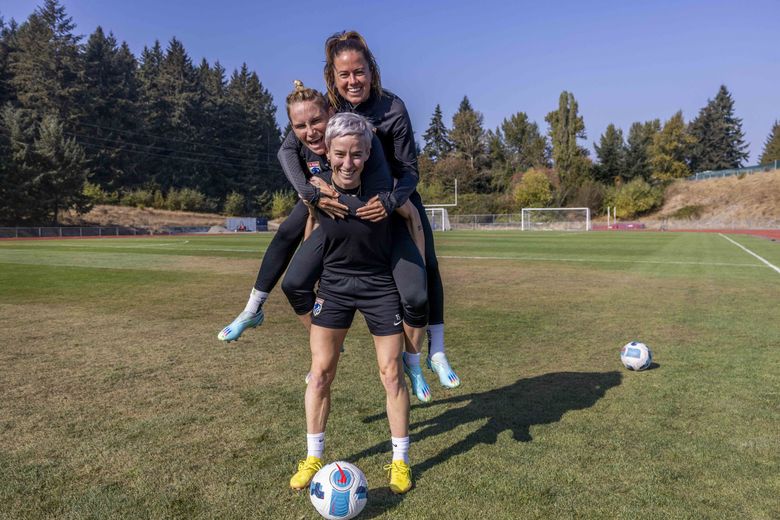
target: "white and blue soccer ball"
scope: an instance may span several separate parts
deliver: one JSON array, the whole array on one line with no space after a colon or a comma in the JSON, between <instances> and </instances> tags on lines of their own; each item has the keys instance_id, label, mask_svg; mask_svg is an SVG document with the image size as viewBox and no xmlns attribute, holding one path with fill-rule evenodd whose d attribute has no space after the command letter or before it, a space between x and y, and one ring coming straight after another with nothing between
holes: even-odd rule
<instances>
[{"instance_id":1,"label":"white and blue soccer ball","mask_svg":"<svg viewBox=\"0 0 780 520\"><path fill-rule=\"evenodd\" d=\"M652 364L652 353L649 347L641 342L633 341L623 346L620 353L620 358L624 366L629 370L640 371L647 369Z\"/></svg>"},{"instance_id":2,"label":"white and blue soccer ball","mask_svg":"<svg viewBox=\"0 0 780 520\"><path fill-rule=\"evenodd\" d=\"M329 464L320 469L312 479L309 489L311 502L320 515L329 520L344 520L351 519L358 515L366 505L368 488L366 478L362 471L353 464L341 461L337 461Z\"/></svg>"}]
</instances>

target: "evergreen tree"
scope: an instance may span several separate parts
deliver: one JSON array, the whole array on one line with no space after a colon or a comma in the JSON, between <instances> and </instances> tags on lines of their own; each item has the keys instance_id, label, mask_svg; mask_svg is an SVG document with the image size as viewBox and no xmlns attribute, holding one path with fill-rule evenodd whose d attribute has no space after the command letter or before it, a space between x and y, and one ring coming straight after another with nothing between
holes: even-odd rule
<instances>
[{"instance_id":1,"label":"evergreen tree","mask_svg":"<svg viewBox=\"0 0 780 520\"><path fill-rule=\"evenodd\" d=\"M691 172L688 167L687 154L695 139L687 131L682 112L679 111L664 124L662 129L654 137L653 144L650 149L651 178L657 181L667 181L688 176Z\"/></svg>"},{"instance_id":2,"label":"evergreen tree","mask_svg":"<svg viewBox=\"0 0 780 520\"><path fill-rule=\"evenodd\" d=\"M496 127L495 131L491 130L488 130L485 135L487 161L490 167L494 168L506 164L508 160L508 155L509 151L506 144L505 139L500 127Z\"/></svg>"},{"instance_id":3,"label":"evergreen tree","mask_svg":"<svg viewBox=\"0 0 780 520\"><path fill-rule=\"evenodd\" d=\"M239 165L239 174L233 181L236 187L234 191L238 191L247 194L249 200L253 200L264 191L276 191L285 187L286 181L276 159L281 137L275 118L276 109L271 95L262 85L257 74L248 70L244 63L239 71L234 71L227 87L227 95L237 116L231 134L237 147L233 152Z\"/></svg>"},{"instance_id":4,"label":"evergreen tree","mask_svg":"<svg viewBox=\"0 0 780 520\"><path fill-rule=\"evenodd\" d=\"M504 134L499 126L494 130L487 130L485 139L487 151L486 158L486 168L482 170L481 174L484 178L482 183L485 187L480 191L484 193L493 192L505 192L509 185L513 174L511 159L511 153L505 141Z\"/></svg>"},{"instance_id":5,"label":"evergreen tree","mask_svg":"<svg viewBox=\"0 0 780 520\"><path fill-rule=\"evenodd\" d=\"M587 150L578 145L577 140L586 138L584 120L578 113L578 105L573 94L563 91L560 96L558 109L549 113L545 119L550 126L549 132L552 144L552 160L560 180L563 199L576 188L588 172L589 166L587 159Z\"/></svg>"},{"instance_id":6,"label":"evergreen tree","mask_svg":"<svg viewBox=\"0 0 780 520\"><path fill-rule=\"evenodd\" d=\"M135 74L136 60L125 43L119 47L112 33L106 36L99 26L89 38L83 51L83 99L81 103L78 130L78 141L84 146L94 175L92 181L109 191L133 184L135 172L132 149L138 138L137 132L138 122L137 116L138 86Z\"/></svg>"},{"instance_id":7,"label":"evergreen tree","mask_svg":"<svg viewBox=\"0 0 780 520\"><path fill-rule=\"evenodd\" d=\"M659 132L661 127L660 120L656 119L644 123L638 122L633 123L629 131L625 156L625 167L621 175L621 178L625 183L637 177L649 181L652 171L650 160L650 148L653 142L654 136Z\"/></svg>"},{"instance_id":8,"label":"evergreen tree","mask_svg":"<svg viewBox=\"0 0 780 520\"><path fill-rule=\"evenodd\" d=\"M39 123L32 111L6 105L2 110L2 124L0 130L0 206L0 221L15 225L56 223L57 215L60 210L68 208L84 210L88 203L82 193L84 184L89 175L83 150L74 139L65 137L62 124L56 115L47 113Z\"/></svg>"},{"instance_id":9,"label":"evergreen tree","mask_svg":"<svg viewBox=\"0 0 780 520\"><path fill-rule=\"evenodd\" d=\"M453 126L450 136L455 149L459 156L468 160L472 169L476 169L485 155L485 132L483 128L483 117L481 113L475 111L472 107L467 97L465 95L458 110L453 117Z\"/></svg>"},{"instance_id":10,"label":"evergreen tree","mask_svg":"<svg viewBox=\"0 0 780 520\"><path fill-rule=\"evenodd\" d=\"M599 144L594 144L594 146L599 163L594 168L594 175L596 180L605 184L613 184L615 180L624 176L626 150L622 130L615 127L614 124L609 124L604 134L600 137Z\"/></svg>"},{"instance_id":11,"label":"evergreen tree","mask_svg":"<svg viewBox=\"0 0 780 520\"><path fill-rule=\"evenodd\" d=\"M690 152L690 167L692 171L714 170L740 167L748 157L747 146L744 142L744 135L741 127L742 121L734 115L734 101L724 84L720 88L714 99L708 101L707 105L701 109L698 115L691 123L689 127L689 133L694 139Z\"/></svg>"},{"instance_id":12,"label":"evergreen tree","mask_svg":"<svg viewBox=\"0 0 780 520\"><path fill-rule=\"evenodd\" d=\"M39 118L48 113L56 113L66 124L66 129L72 129L81 87L80 76L79 41L81 37L73 34L74 24L57 0L44 0L44 5L38 8L18 29L15 40L16 45L10 56L10 68L13 75L12 82L18 101L22 108L33 110Z\"/></svg>"},{"instance_id":13,"label":"evergreen tree","mask_svg":"<svg viewBox=\"0 0 780 520\"><path fill-rule=\"evenodd\" d=\"M74 138L67 138L63 132L63 125L54 114L45 115L40 124L38 137L34 144L35 160L34 165L35 175L33 181L33 191L36 195L41 216L48 222L56 224L59 210L74 208L81 213L88 208L88 201L83 194L83 187L90 174L84 152Z\"/></svg>"},{"instance_id":14,"label":"evergreen tree","mask_svg":"<svg viewBox=\"0 0 780 520\"><path fill-rule=\"evenodd\" d=\"M218 61L211 67L204 58L196 71L198 79L197 83L201 91L200 117L198 122L199 138L203 152L207 154L211 163L200 163L192 165L201 171L198 177L202 179L201 184L206 195L220 199L231 192L232 185L231 180L237 177L240 159L234 157L231 130L232 126L231 115L231 106L228 100L226 91L227 83L225 70Z\"/></svg>"},{"instance_id":15,"label":"evergreen tree","mask_svg":"<svg viewBox=\"0 0 780 520\"><path fill-rule=\"evenodd\" d=\"M146 140L144 167L149 173L149 181L167 191L173 188L198 187L194 178L198 170L192 166L207 161L198 151L197 144L192 138L196 134L193 122L198 98L195 70L180 40L172 38L164 55L157 41L152 49L144 49L139 74L141 88L140 97L143 108L141 112L147 136Z\"/></svg>"},{"instance_id":16,"label":"evergreen tree","mask_svg":"<svg viewBox=\"0 0 780 520\"><path fill-rule=\"evenodd\" d=\"M14 102L16 97L13 87L10 60L10 56L15 49L16 45L16 37L17 27L16 22L12 19L7 25L0 15L0 108L8 102Z\"/></svg>"},{"instance_id":17,"label":"evergreen tree","mask_svg":"<svg viewBox=\"0 0 780 520\"><path fill-rule=\"evenodd\" d=\"M524 172L533 167L549 167L549 152L547 140L540 132L537 124L529 120L528 116L523 112L518 112L508 119L504 119L501 126L503 130L506 144L510 154L510 162L515 172Z\"/></svg>"},{"instance_id":18,"label":"evergreen tree","mask_svg":"<svg viewBox=\"0 0 780 520\"><path fill-rule=\"evenodd\" d=\"M437 104L429 126L423 136L426 144L422 151L434 162L448 155L453 149L453 145L449 138L449 132L444 124L442 112L439 104Z\"/></svg>"},{"instance_id":19,"label":"evergreen tree","mask_svg":"<svg viewBox=\"0 0 780 520\"><path fill-rule=\"evenodd\" d=\"M762 154L759 160L759 164L768 164L773 163L776 161L780 161L780 122L775 121L771 131L764 145Z\"/></svg>"}]
</instances>

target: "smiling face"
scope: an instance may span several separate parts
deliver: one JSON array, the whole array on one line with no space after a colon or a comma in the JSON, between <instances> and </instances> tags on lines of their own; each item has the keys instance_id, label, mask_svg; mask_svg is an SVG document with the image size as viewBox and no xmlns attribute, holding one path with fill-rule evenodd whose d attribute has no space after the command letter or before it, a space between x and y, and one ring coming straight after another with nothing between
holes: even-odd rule
<instances>
[{"instance_id":1,"label":"smiling face","mask_svg":"<svg viewBox=\"0 0 780 520\"><path fill-rule=\"evenodd\" d=\"M372 76L368 63L361 52L353 50L346 50L336 55L334 62L334 71L336 88L341 96L346 100L354 105L365 101L370 97Z\"/></svg>"},{"instance_id":2,"label":"smiling face","mask_svg":"<svg viewBox=\"0 0 780 520\"><path fill-rule=\"evenodd\" d=\"M320 104L313 101L304 101L291 104L289 108L289 115L292 128L297 138L313 152L318 155L325 155L327 151L324 139L325 130L329 119L329 113L324 110Z\"/></svg>"},{"instance_id":3,"label":"smiling face","mask_svg":"<svg viewBox=\"0 0 780 520\"><path fill-rule=\"evenodd\" d=\"M357 135L344 135L346 136L335 137L331 140L328 158L333 172L332 177L335 184L344 189L352 189L357 188L360 184L360 176L364 167L364 163L368 158L370 151L363 140Z\"/></svg>"}]
</instances>

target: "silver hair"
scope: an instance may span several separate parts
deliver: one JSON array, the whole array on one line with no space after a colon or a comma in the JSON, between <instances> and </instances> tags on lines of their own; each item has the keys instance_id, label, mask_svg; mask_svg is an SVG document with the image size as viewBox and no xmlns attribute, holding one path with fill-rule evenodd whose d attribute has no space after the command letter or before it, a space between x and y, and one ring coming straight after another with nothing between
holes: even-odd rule
<instances>
[{"instance_id":1,"label":"silver hair","mask_svg":"<svg viewBox=\"0 0 780 520\"><path fill-rule=\"evenodd\" d=\"M361 140L367 151L370 151L373 134L373 127L366 118L358 114L350 113L338 113L330 118L327 125L324 138L326 147L330 148L331 142L334 138L355 135Z\"/></svg>"}]
</instances>

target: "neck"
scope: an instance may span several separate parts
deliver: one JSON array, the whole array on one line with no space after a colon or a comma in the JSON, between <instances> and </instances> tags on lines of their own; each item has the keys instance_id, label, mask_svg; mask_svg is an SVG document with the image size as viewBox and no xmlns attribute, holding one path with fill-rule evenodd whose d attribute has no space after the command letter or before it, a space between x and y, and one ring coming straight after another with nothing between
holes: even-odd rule
<instances>
[{"instance_id":1,"label":"neck","mask_svg":"<svg viewBox=\"0 0 780 520\"><path fill-rule=\"evenodd\" d=\"M343 193L350 192L354 193L356 190L359 191L361 187L360 181L353 185L349 187L344 186L340 183L333 177L331 179L331 183L334 188Z\"/></svg>"}]
</instances>

